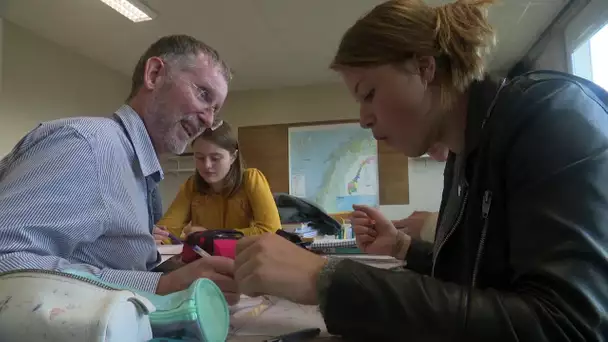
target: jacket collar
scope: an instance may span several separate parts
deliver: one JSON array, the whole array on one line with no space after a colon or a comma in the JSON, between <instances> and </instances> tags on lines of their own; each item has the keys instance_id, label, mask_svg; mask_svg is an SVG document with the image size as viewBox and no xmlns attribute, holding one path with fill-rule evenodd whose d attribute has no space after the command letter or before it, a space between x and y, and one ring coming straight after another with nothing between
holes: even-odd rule
<instances>
[{"instance_id":1,"label":"jacket collar","mask_svg":"<svg viewBox=\"0 0 608 342\"><path fill-rule=\"evenodd\" d=\"M490 108L501 87L502 80L493 78L486 76L483 80L474 82L469 89L468 107L465 134L465 156L469 156L479 145L482 133L482 126L488 114Z\"/></svg>"},{"instance_id":2,"label":"jacket collar","mask_svg":"<svg viewBox=\"0 0 608 342\"><path fill-rule=\"evenodd\" d=\"M145 177L152 176L155 181L158 182L163 179L164 176L161 165L149 135L141 118L131 107L125 104L118 109L115 113L118 119L122 124L133 146L136 156L141 168L142 172Z\"/></svg>"}]
</instances>

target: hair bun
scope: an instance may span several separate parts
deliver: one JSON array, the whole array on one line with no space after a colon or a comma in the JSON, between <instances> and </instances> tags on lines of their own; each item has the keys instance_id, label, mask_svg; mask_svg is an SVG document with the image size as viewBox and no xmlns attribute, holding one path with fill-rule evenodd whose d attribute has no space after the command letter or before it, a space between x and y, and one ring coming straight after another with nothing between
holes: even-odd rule
<instances>
[{"instance_id":1,"label":"hair bun","mask_svg":"<svg viewBox=\"0 0 608 342\"><path fill-rule=\"evenodd\" d=\"M388 0L376 6L347 30L342 39L331 65L335 70L344 67L371 67L383 65L399 65L411 59L429 55L436 59L436 73L435 82L440 90L442 104L449 105L453 96L464 91L475 81L483 78L485 71L485 56L491 49L495 42L493 30L487 19L485 5L492 4L495 0L464 0L438 7L429 5L423 0Z\"/></svg>"},{"instance_id":2,"label":"hair bun","mask_svg":"<svg viewBox=\"0 0 608 342\"><path fill-rule=\"evenodd\" d=\"M487 5L493 4L496 0L459 0L455 2L436 7L436 17L435 34L438 47L442 54L446 56L450 64L451 76L457 89L464 90L468 84L475 79L481 79L485 71L485 57L490 53L496 42L494 31L487 21Z\"/></svg>"}]
</instances>

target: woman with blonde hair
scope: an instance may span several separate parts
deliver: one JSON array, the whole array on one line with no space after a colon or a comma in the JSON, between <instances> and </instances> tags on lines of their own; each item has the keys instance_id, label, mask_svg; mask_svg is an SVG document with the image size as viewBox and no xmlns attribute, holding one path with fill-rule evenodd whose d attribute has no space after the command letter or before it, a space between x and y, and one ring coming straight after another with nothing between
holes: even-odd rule
<instances>
[{"instance_id":1,"label":"woman with blonde hair","mask_svg":"<svg viewBox=\"0 0 608 342\"><path fill-rule=\"evenodd\" d=\"M270 236L248 238L240 242L235 274L240 290L247 294L271 293L300 303L319 304L329 332L349 339L371 341L599 341L608 339L608 181L608 93L589 81L561 73L536 71L512 79L494 80L486 76L484 57L495 39L484 8L491 0L459 1L434 8L419 0L392 0L379 5L355 23L343 37L332 64L360 106L360 125L373 131L374 136L413 158L426 152L432 144L444 143L450 150L438 228L434 244L416 240L399 231L378 209L356 205L352 220L358 244L367 253L392 255L408 262L404 270L380 270L349 260L327 260Z\"/></svg>"}]
</instances>

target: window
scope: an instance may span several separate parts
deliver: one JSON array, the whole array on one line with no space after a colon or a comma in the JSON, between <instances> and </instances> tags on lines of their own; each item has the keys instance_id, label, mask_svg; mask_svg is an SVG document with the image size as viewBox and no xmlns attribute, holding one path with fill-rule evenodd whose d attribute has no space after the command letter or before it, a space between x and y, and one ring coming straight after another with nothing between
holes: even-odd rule
<instances>
[{"instance_id":1,"label":"window","mask_svg":"<svg viewBox=\"0 0 608 342\"><path fill-rule=\"evenodd\" d=\"M590 80L608 90L608 50L608 1L604 0L590 0L588 4L582 10L577 16L573 18L566 28L565 33L565 42L568 55L570 59L570 71L576 75Z\"/></svg>"},{"instance_id":2,"label":"window","mask_svg":"<svg viewBox=\"0 0 608 342\"><path fill-rule=\"evenodd\" d=\"M596 33L592 37L585 41L571 54L572 62L572 71L574 74L588 79L608 90L608 24L606 24Z\"/></svg>"}]
</instances>

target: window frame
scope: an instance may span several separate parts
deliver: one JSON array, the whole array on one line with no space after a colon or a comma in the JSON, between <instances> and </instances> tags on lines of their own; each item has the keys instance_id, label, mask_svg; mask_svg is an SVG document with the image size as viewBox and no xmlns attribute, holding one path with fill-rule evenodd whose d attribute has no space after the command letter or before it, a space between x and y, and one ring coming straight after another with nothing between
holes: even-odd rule
<instances>
[{"instance_id":1,"label":"window frame","mask_svg":"<svg viewBox=\"0 0 608 342\"><path fill-rule=\"evenodd\" d=\"M574 69L573 62L573 55L577 48L590 39L606 25L608 25L608 1L604 0L590 0L588 4L576 15L566 27L564 34L567 57L568 72L573 73Z\"/></svg>"}]
</instances>

